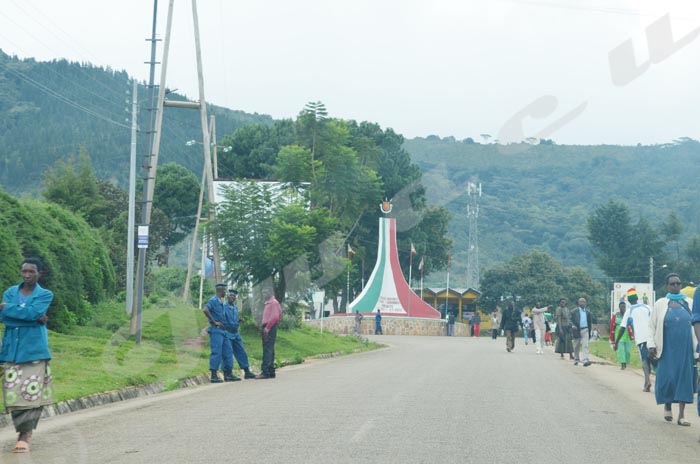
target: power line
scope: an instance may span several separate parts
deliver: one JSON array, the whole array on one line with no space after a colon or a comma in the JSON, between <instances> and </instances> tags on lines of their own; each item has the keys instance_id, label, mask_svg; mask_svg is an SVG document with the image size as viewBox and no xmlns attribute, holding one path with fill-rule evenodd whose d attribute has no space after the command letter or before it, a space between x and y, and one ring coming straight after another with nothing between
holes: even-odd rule
<instances>
[{"instance_id":1,"label":"power line","mask_svg":"<svg viewBox=\"0 0 700 464\"><path fill-rule=\"evenodd\" d=\"M7 64L0 62L0 64L9 72L18 78L35 87L45 93L68 105L85 113L112 124L129 129L130 127L127 125L113 120L108 117L103 115L80 104L75 102L62 94L49 88L18 71L11 69Z\"/></svg>"}]
</instances>

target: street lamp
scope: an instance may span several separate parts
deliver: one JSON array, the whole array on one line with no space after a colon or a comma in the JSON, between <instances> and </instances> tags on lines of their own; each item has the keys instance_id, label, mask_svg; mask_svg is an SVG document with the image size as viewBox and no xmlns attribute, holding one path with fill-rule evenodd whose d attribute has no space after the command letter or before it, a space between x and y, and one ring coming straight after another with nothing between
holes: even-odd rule
<instances>
[{"instance_id":1,"label":"street lamp","mask_svg":"<svg viewBox=\"0 0 700 464\"><path fill-rule=\"evenodd\" d=\"M654 275L655 271L659 271L660 270L669 267L665 264L656 269L654 269L654 258L650 256L649 260L650 264L649 273L649 279L652 292L654 291Z\"/></svg>"}]
</instances>

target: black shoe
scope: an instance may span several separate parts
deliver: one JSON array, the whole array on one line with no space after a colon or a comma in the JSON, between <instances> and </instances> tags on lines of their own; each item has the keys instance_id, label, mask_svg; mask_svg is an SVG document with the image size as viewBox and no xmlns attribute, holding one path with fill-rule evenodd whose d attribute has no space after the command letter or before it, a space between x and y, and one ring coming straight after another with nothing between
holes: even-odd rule
<instances>
[{"instance_id":1,"label":"black shoe","mask_svg":"<svg viewBox=\"0 0 700 464\"><path fill-rule=\"evenodd\" d=\"M580 361L575 361L574 364L576 366L578 366L579 362Z\"/></svg>"},{"instance_id":2,"label":"black shoe","mask_svg":"<svg viewBox=\"0 0 700 464\"><path fill-rule=\"evenodd\" d=\"M256 377L256 375L250 371L246 371L244 377L246 379L255 379Z\"/></svg>"},{"instance_id":3,"label":"black shoe","mask_svg":"<svg viewBox=\"0 0 700 464\"><path fill-rule=\"evenodd\" d=\"M211 383L222 383L223 381L216 373L212 373L210 380Z\"/></svg>"},{"instance_id":4,"label":"black shoe","mask_svg":"<svg viewBox=\"0 0 700 464\"><path fill-rule=\"evenodd\" d=\"M229 382L240 381L241 379L241 378L234 375L225 375L224 377L224 381Z\"/></svg>"},{"instance_id":5,"label":"black shoe","mask_svg":"<svg viewBox=\"0 0 700 464\"><path fill-rule=\"evenodd\" d=\"M587 361L583 363L583 366L586 367L590 366L592 363L589 361Z\"/></svg>"}]
</instances>

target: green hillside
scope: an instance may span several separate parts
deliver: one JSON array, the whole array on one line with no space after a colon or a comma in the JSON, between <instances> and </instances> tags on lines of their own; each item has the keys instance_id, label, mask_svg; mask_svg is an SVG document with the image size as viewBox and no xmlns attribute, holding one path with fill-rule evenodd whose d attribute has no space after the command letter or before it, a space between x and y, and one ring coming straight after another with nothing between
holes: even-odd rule
<instances>
[{"instance_id":1,"label":"green hillside","mask_svg":"<svg viewBox=\"0 0 700 464\"><path fill-rule=\"evenodd\" d=\"M46 62L38 62L32 59L21 60L7 55L0 50L0 187L11 193L37 193L42 172L57 160L78 154L79 146L85 146L91 158L95 173L100 178L113 179L123 186L128 179L130 142L130 93L132 85L126 72L61 60ZM186 146L188 140L202 140L199 111L166 108L161 146L161 163L175 162L201 173L202 155L199 146ZM210 114L216 115L218 134L229 134L239 127L251 123L272 123L271 117L210 106ZM147 123L149 117L146 86L140 84L139 91L141 132L137 155L145 154ZM168 99L183 100L183 96L171 92Z\"/></svg>"},{"instance_id":2,"label":"green hillside","mask_svg":"<svg viewBox=\"0 0 700 464\"><path fill-rule=\"evenodd\" d=\"M682 246L693 236L700 234L700 211L693 207L696 193L693 187L700 173L700 143L684 137L671 144L648 146L564 146L552 144L509 146L461 142L454 139L431 137L406 140L404 146L422 170L431 202L443 205L453 214L449 232L454 241L451 282L464 284L467 262L468 226L466 214L467 198L464 187L471 178L482 182L483 194L480 200L479 225L479 258L482 271L514 256L540 247L566 266L580 265L595 272L595 264L587 238L586 221L591 212L598 206L614 199L628 205L634 217L646 217L657 229L666 220L670 211L676 211L683 222ZM444 281L444 272L431 275L429 280L438 284ZM639 279L645 280L648 270L641 269Z\"/></svg>"}]
</instances>

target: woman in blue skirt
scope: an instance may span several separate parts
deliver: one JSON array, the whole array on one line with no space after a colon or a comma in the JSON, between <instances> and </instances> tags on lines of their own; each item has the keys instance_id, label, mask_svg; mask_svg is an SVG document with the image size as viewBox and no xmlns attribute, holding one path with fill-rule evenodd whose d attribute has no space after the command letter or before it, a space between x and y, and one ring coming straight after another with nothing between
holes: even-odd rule
<instances>
[{"instance_id":1,"label":"woman in blue skirt","mask_svg":"<svg viewBox=\"0 0 700 464\"><path fill-rule=\"evenodd\" d=\"M693 302L681 292L681 280L678 274L672 273L667 276L666 281L668 291L667 295L656 302L652 311L649 325L651 336L648 345L650 359L658 359L656 375L655 394L657 404L664 404L664 419L671 422L673 418L671 404L676 402L679 406L679 412L677 424L681 426L691 425L684 417L685 404L693 403L695 388L694 355L694 336L691 321L691 307Z\"/></svg>"}]
</instances>

